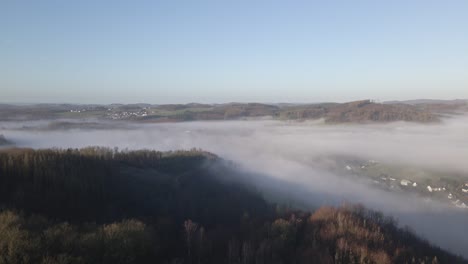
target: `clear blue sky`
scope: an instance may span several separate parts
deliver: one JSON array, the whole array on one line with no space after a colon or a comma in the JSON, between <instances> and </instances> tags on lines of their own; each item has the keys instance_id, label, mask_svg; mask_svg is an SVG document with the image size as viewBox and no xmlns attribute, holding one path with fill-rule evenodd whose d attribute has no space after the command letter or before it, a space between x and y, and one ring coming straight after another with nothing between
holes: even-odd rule
<instances>
[{"instance_id":1,"label":"clear blue sky","mask_svg":"<svg viewBox=\"0 0 468 264\"><path fill-rule=\"evenodd\" d=\"M320 1L268 1L240 0L234 1L212 0L168 1L30 0L1 0L0 5L0 102L68 102L77 103L146 102L151 103L253 101L266 102L294 102L343 101L367 98L382 100L423 98L468 98L468 1L462 0Z\"/></svg>"}]
</instances>

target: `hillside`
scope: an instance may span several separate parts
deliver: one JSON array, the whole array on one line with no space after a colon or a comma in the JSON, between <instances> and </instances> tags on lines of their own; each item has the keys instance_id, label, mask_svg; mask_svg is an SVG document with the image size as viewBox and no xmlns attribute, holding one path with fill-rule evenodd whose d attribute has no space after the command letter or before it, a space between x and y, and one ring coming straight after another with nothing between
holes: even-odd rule
<instances>
[{"instance_id":1,"label":"hillside","mask_svg":"<svg viewBox=\"0 0 468 264\"><path fill-rule=\"evenodd\" d=\"M12 142L11 142L4 137L4 135L0 134L0 146L7 146L12 145Z\"/></svg>"},{"instance_id":2,"label":"hillside","mask_svg":"<svg viewBox=\"0 0 468 264\"><path fill-rule=\"evenodd\" d=\"M232 120L265 117L286 120L324 119L328 123L351 123L404 121L415 122L431 122L438 121L438 114L440 109L453 108L453 105L414 105L402 103L375 103L368 100L346 103L325 103L305 105L297 104L275 105L255 103L239 103L217 104L212 105L191 103L191 104L152 105L144 104L120 105L50 105L14 106L0 105L0 120L66 119L91 119L114 120L124 120L138 122L175 122L205 120Z\"/></svg>"},{"instance_id":3,"label":"hillside","mask_svg":"<svg viewBox=\"0 0 468 264\"><path fill-rule=\"evenodd\" d=\"M323 118L328 123L353 123L376 122L409 121L407 122L433 122L438 120L438 117L430 112L422 110L410 105L398 104L384 104L374 103L368 100L359 101L339 104L335 103L313 105L292 107L284 109L279 115L284 119L316 119Z\"/></svg>"},{"instance_id":4,"label":"hillside","mask_svg":"<svg viewBox=\"0 0 468 264\"><path fill-rule=\"evenodd\" d=\"M466 263L464 260L441 250L414 236L411 232L397 228L393 220L361 207L323 208L311 213L268 203L258 192L231 179L232 169L212 154L198 150L173 152L141 151L120 151L101 148L53 150L12 149L0 151L0 263L266 263L436 263Z\"/></svg>"},{"instance_id":5,"label":"hillside","mask_svg":"<svg viewBox=\"0 0 468 264\"><path fill-rule=\"evenodd\" d=\"M468 112L468 100L459 99L453 100L436 100L422 99L420 100L398 101L387 102L383 102L386 104L402 104L414 106L419 109L423 111L427 111L432 113L445 114L452 114L450 115L464 113Z\"/></svg>"}]
</instances>

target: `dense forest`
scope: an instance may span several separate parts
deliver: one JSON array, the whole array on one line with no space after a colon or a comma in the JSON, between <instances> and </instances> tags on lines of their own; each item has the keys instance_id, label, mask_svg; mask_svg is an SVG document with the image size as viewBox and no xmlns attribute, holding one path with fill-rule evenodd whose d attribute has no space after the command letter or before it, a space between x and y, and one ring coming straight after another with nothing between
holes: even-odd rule
<instances>
[{"instance_id":1,"label":"dense forest","mask_svg":"<svg viewBox=\"0 0 468 264\"><path fill-rule=\"evenodd\" d=\"M311 213L267 202L260 192L228 178L234 170L213 154L199 150L163 152L145 150L135 151L91 147L82 149L53 149L43 150L21 149L0 149L0 263L188 263L270 264L279 263L467 263L464 259L446 252L413 235L409 230L398 228L394 220L359 206L348 206L339 208L323 207Z\"/></svg>"}]
</instances>

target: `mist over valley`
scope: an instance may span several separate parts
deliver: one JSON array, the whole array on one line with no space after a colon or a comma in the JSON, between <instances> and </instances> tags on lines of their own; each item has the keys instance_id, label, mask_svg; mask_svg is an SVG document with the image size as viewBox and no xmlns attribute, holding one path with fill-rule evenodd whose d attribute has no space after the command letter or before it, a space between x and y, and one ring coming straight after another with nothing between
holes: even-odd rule
<instances>
[{"instance_id":1,"label":"mist over valley","mask_svg":"<svg viewBox=\"0 0 468 264\"><path fill-rule=\"evenodd\" d=\"M466 255L468 238L463 231L468 220L468 164L465 159L468 155L468 116L463 114L445 118L440 122L429 124L399 121L387 123L349 124L328 124L321 119L305 121L260 120L202 121L148 124L123 121L105 121L97 119L77 119L22 121L4 121L0 123L1 133L18 147L39 149L52 148L78 148L97 146L133 150L144 149L166 151L200 149L214 153L233 166L238 173L232 176L234 180L253 186L268 200L310 210L323 206L339 206L343 204L360 204L394 217L402 227L407 226L417 234L435 244L454 253Z\"/></svg>"}]
</instances>

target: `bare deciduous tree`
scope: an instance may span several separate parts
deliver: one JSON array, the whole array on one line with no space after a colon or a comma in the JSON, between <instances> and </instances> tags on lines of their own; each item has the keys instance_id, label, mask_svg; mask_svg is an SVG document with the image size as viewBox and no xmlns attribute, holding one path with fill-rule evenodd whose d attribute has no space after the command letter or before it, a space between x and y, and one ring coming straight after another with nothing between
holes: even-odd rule
<instances>
[{"instance_id":1,"label":"bare deciduous tree","mask_svg":"<svg viewBox=\"0 0 468 264\"><path fill-rule=\"evenodd\" d=\"M186 236L187 250L189 262L191 263L191 250L193 234L197 231L198 227L198 224L189 219L184 222L184 228Z\"/></svg>"}]
</instances>

